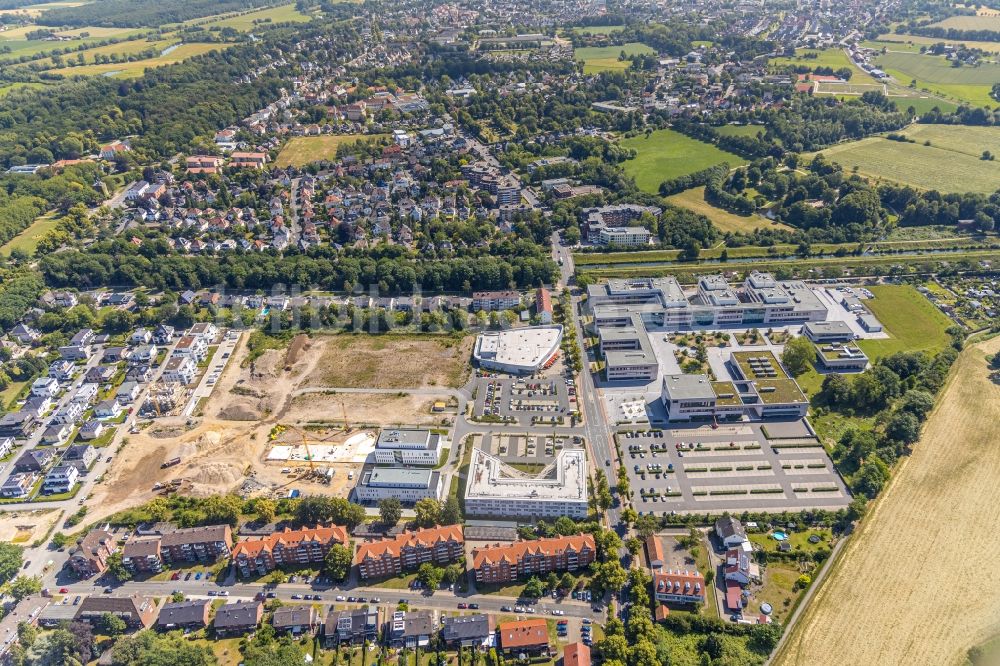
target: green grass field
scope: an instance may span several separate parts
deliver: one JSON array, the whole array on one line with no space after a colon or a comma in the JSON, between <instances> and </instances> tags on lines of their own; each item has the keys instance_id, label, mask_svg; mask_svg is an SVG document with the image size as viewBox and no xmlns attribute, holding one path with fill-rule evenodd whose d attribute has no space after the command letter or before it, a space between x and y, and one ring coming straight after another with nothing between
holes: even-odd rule
<instances>
[{"instance_id":1,"label":"green grass field","mask_svg":"<svg viewBox=\"0 0 1000 666\"><path fill-rule=\"evenodd\" d=\"M281 167L292 165L299 166L325 159L332 160L336 158L337 150L340 145L354 143L360 140L372 140L382 138L387 135L331 135L307 137L294 137L287 142L280 152L275 162L276 166Z\"/></svg>"},{"instance_id":2,"label":"green grass field","mask_svg":"<svg viewBox=\"0 0 1000 666\"><path fill-rule=\"evenodd\" d=\"M983 30L1000 31L1000 16L994 15L978 15L974 16L952 16L933 24L934 27L952 28L952 29L973 31L978 30Z\"/></svg>"},{"instance_id":3,"label":"green grass field","mask_svg":"<svg viewBox=\"0 0 1000 666\"><path fill-rule=\"evenodd\" d=\"M717 127L712 127L717 134L724 136L731 136L754 137L758 136L764 132L765 128L759 125L734 125L729 124Z\"/></svg>"},{"instance_id":4,"label":"green grass field","mask_svg":"<svg viewBox=\"0 0 1000 666\"><path fill-rule=\"evenodd\" d=\"M1000 65L987 63L974 67L952 67L949 61L941 56L924 55L917 53L888 52L877 59L879 66L903 85L908 85L915 79L917 88L928 90L979 106L996 106L997 102L990 97L990 91L993 83L1000 82Z\"/></svg>"},{"instance_id":5,"label":"green grass field","mask_svg":"<svg viewBox=\"0 0 1000 666\"><path fill-rule=\"evenodd\" d=\"M847 172L858 166L859 173L871 177L894 181L923 189L936 189L942 192L972 192L993 193L1000 185L1000 162L980 160L983 149L995 153L1000 152L1000 128L940 125L914 125L900 132L917 143L891 141L882 137L870 137L859 141L836 145L822 152L826 158L841 164ZM931 146L925 146L924 141L931 141Z\"/></svg>"},{"instance_id":6,"label":"green grass field","mask_svg":"<svg viewBox=\"0 0 1000 666\"><path fill-rule=\"evenodd\" d=\"M307 22L312 19L307 15L299 12L294 4L288 4L245 14L212 20L205 22L205 19L198 19L194 22L205 27L230 27L240 31L252 31L256 24L263 22L278 23L293 23Z\"/></svg>"},{"instance_id":7,"label":"green grass field","mask_svg":"<svg viewBox=\"0 0 1000 666\"><path fill-rule=\"evenodd\" d=\"M717 228L724 232L750 232L756 229L773 227L788 229L786 225L778 224L758 215L745 216L737 215L714 206L705 201L704 195L705 187L697 187L666 198L669 203L688 209L708 217Z\"/></svg>"},{"instance_id":8,"label":"green grass field","mask_svg":"<svg viewBox=\"0 0 1000 666\"><path fill-rule=\"evenodd\" d=\"M57 48L62 49L78 47L82 45L95 44L107 38L102 34L94 34L104 31L110 31L119 37L125 37L142 32L137 30L96 28L83 28L69 33L91 32L91 36L74 38L69 40L57 42L42 40L29 40L15 36L29 30L34 30L38 27L33 25L23 29L16 29L9 31L0 32L0 46L8 47L11 51L0 54L0 61L14 60L23 56L34 56L41 53L50 52Z\"/></svg>"},{"instance_id":9,"label":"green grass field","mask_svg":"<svg viewBox=\"0 0 1000 666\"><path fill-rule=\"evenodd\" d=\"M858 344L870 358L874 359L901 351L925 351L931 354L937 353L949 344L950 340L946 331L954 323L913 287L908 285L879 285L869 287L875 297L864 302L882 323L890 338L859 340Z\"/></svg>"},{"instance_id":10,"label":"green grass field","mask_svg":"<svg viewBox=\"0 0 1000 666\"><path fill-rule=\"evenodd\" d=\"M639 188L650 193L658 193L660 183L665 180L692 173L725 162L733 167L747 163L745 159L706 143L688 137L672 130L665 129L655 131L648 138L644 133L622 141L622 146L637 150L637 157L623 164L626 173L634 178Z\"/></svg>"},{"instance_id":11,"label":"green grass field","mask_svg":"<svg viewBox=\"0 0 1000 666\"><path fill-rule=\"evenodd\" d=\"M22 232L0 247L0 255L9 256L12 251L16 249L22 250L30 255L34 253L39 241L58 226L58 219L54 213L48 213L37 219Z\"/></svg>"},{"instance_id":12,"label":"green grass field","mask_svg":"<svg viewBox=\"0 0 1000 666\"><path fill-rule=\"evenodd\" d=\"M575 27L571 30L575 33L587 35L608 35L623 31L625 26L619 25L608 25L606 26L593 26Z\"/></svg>"},{"instance_id":13,"label":"green grass field","mask_svg":"<svg viewBox=\"0 0 1000 666\"><path fill-rule=\"evenodd\" d=\"M795 57L785 57L775 58L770 61L771 65L780 66L790 65L799 66L806 66L810 68L823 67L829 67L835 70L846 67L852 70L851 83L877 83L872 77L855 65L851 61L843 50L835 48L829 49L797 49Z\"/></svg>"},{"instance_id":14,"label":"green grass field","mask_svg":"<svg viewBox=\"0 0 1000 666\"><path fill-rule=\"evenodd\" d=\"M166 38L153 41L145 39L139 39L98 47L91 48L62 58L63 64L58 68L63 69L71 69L66 63L75 61L80 53L84 56L85 66L93 65L97 56L109 56L116 55L120 57L135 56L149 49L154 49L160 52L181 41L177 38ZM51 58L34 61L36 65L52 68L56 67ZM116 63L120 65L129 63Z\"/></svg>"},{"instance_id":15,"label":"green grass field","mask_svg":"<svg viewBox=\"0 0 1000 666\"><path fill-rule=\"evenodd\" d=\"M645 54L656 54L655 50L641 43L632 42L619 46L597 47L588 47L576 49L574 55L575 60L584 62L584 74L593 74L608 71L625 70L631 65L629 60L619 60L619 56L623 51L627 56Z\"/></svg>"},{"instance_id":16,"label":"green grass field","mask_svg":"<svg viewBox=\"0 0 1000 666\"><path fill-rule=\"evenodd\" d=\"M101 75L116 78L133 78L142 76L147 69L165 65L172 65L183 61L189 58L207 53L214 50L225 50L232 44L218 43L192 43L181 45L167 53L152 58L130 62L96 64L73 67L66 67L48 70L49 73L60 74L66 76L96 76Z\"/></svg>"},{"instance_id":17,"label":"green grass field","mask_svg":"<svg viewBox=\"0 0 1000 666\"><path fill-rule=\"evenodd\" d=\"M39 89L44 88L46 84L42 83L20 82L16 82L5 86L0 87L0 98L4 97L10 93L22 89Z\"/></svg>"},{"instance_id":18,"label":"green grass field","mask_svg":"<svg viewBox=\"0 0 1000 666\"><path fill-rule=\"evenodd\" d=\"M994 53L1000 53L1000 42L985 42L981 41L971 42L965 42L958 40L941 39L917 35L888 33L879 36L877 40L863 42L862 45L871 48L880 49L884 47L891 51L896 50L919 52L920 46L928 46L938 43L943 43L955 46L963 44Z\"/></svg>"}]
</instances>

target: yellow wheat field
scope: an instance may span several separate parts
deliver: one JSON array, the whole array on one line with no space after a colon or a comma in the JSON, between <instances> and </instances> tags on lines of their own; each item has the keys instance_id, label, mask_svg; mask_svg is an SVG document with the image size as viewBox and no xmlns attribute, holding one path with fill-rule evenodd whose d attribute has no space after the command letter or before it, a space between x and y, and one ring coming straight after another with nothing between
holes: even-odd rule
<instances>
[{"instance_id":1,"label":"yellow wheat field","mask_svg":"<svg viewBox=\"0 0 1000 666\"><path fill-rule=\"evenodd\" d=\"M824 586L820 589L773 662L779 666L830 666L941 665L964 663L967 649L1000 632L1000 578L992 570L1000 556L1000 388L988 379L985 355L1000 351L1000 339L994 339L962 352L940 405L928 422L923 437L857 535L852 538Z\"/></svg>"}]
</instances>

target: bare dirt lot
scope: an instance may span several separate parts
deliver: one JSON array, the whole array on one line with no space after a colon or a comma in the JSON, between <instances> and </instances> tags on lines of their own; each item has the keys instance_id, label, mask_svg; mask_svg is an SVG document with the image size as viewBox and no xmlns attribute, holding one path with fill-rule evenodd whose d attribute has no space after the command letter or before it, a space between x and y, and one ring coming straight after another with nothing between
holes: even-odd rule
<instances>
[{"instance_id":1,"label":"bare dirt lot","mask_svg":"<svg viewBox=\"0 0 1000 666\"><path fill-rule=\"evenodd\" d=\"M1000 536L996 529L1000 516L1000 389L989 379L985 355L1000 351L999 337L964 351L952 372L952 379L911 457L903 463L886 494L847 545L830 576L802 616L774 663L783 666L930 664L963 664L968 648L1000 633L1000 579L987 573L989 565L1000 557Z\"/></svg>"},{"instance_id":2,"label":"bare dirt lot","mask_svg":"<svg viewBox=\"0 0 1000 666\"><path fill-rule=\"evenodd\" d=\"M0 513L0 541L26 546L44 536L60 515L60 511L53 509L47 510L16 512L17 511Z\"/></svg>"},{"instance_id":3,"label":"bare dirt lot","mask_svg":"<svg viewBox=\"0 0 1000 666\"><path fill-rule=\"evenodd\" d=\"M342 422L345 412L352 423L384 426L395 425L440 425L444 419L450 422L455 414L453 409L450 414L435 413L431 411L435 401L448 401L446 393L438 397L402 392L389 394L377 393L338 393L334 394L312 393L295 396L290 403L285 419L295 421L313 421L320 420Z\"/></svg>"},{"instance_id":4,"label":"bare dirt lot","mask_svg":"<svg viewBox=\"0 0 1000 666\"><path fill-rule=\"evenodd\" d=\"M470 371L470 360L474 337L469 335L459 340L450 337L372 336L341 335L318 339L315 344L323 346L324 350L315 371L306 381L306 386L351 387L387 389L433 387L457 387L464 383Z\"/></svg>"},{"instance_id":5,"label":"bare dirt lot","mask_svg":"<svg viewBox=\"0 0 1000 666\"><path fill-rule=\"evenodd\" d=\"M128 443L117 456L103 483L95 487L89 502L88 520L96 520L157 497L154 484L182 480L179 493L198 496L241 490L248 478L255 482L256 493L285 492L292 489L344 496L354 482L347 483L348 472L360 470L360 465L331 465L337 469L334 481L328 485L280 473L287 464L265 461L270 446L269 435L274 425L301 426L319 421L341 423L345 417L355 430L359 425L430 425L454 418L454 413L432 413L433 401L450 399L446 386L462 384L465 378L473 338L432 340L335 336L296 340L293 351L272 348L250 363L244 335L203 409L204 416L188 420L180 417L159 418L128 437ZM343 386L351 374L350 386L381 388L426 388L420 394L320 392L296 395L302 387ZM181 456L181 464L162 469L163 461ZM441 394L426 389L440 386ZM299 463L300 473L309 468Z\"/></svg>"}]
</instances>

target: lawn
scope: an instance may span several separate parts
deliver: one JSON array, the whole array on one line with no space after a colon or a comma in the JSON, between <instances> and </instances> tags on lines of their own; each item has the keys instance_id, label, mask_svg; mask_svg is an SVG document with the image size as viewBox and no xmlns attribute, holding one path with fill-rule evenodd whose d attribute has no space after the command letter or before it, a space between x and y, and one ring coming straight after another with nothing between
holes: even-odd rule
<instances>
[{"instance_id":1,"label":"lawn","mask_svg":"<svg viewBox=\"0 0 1000 666\"><path fill-rule=\"evenodd\" d=\"M376 140L388 136L379 134L371 135L353 134L351 135L332 135L305 137L294 137L287 142L276 159L276 166L283 167L292 165L299 166L322 160L332 160L336 159L338 147L345 144L352 144L362 140Z\"/></svg>"},{"instance_id":2,"label":"lawn","mask_svg":"<svg viewBox=\"0 0 1000 666\"><path fill-rule=\"evenodd\" d=\"M701 141L686 136L670 129L656 130L650 135L641 134L622 141L622 146L636 150L637 157L623 164L626 173L634 178L639 188L647 192L655 194L659 192L659 185L665 180L692 173L725 162L732 166L744 165L747 161L738 156Z\"/></svg>"},{"instance_id":3,"label":"lawn","mask_svg":"<svg viewBox=\"0 0 1000 666\"><path fill-rule=\"evenodd\" d=\"M872 360L900 351L925 351L933 355L948 345L951 340L945 330L954 324L926 298L910 285L878 285L869 287L875 297L864 302L882 323L890 338L882 339L859 340L858 344Z\"/></svg>"},{"instance_id":4,"label":"lawn","mask_svg":"<svg viewBox=\"0 0 1000 666\"><path fill-rule=\"evenodd\" d=\"M787 225L776 223L758 215L743 216L732 213L716 207L707 202L704 197L705 187L697 187L666 198L669 203L685 208L708 217L717 228L724 232L751 232L756 229L777 227L776 228L788 229Z\"/></svg>"},{"instance_id":5,"label":"lawn","mask_svg":"<svg viewBox=\"0 0 1000 666\"><path fill-rule=\"evenodd\" d=\"M176 64L189 58L207 53L214 50L225 50L232 44L204 43L190 43L180 45L153 58L123 63L108 63L96 65L88 65L48 70L48 73L70 76L92 76L101 75L116 78L133 78L142 76L147 69L160 66Z\"/></svg>"},{"instance_id":6,"label":"lawn","mask_svg":"<svg viewBox=\"0 0 1000 666\"><path fill-rule=\"evenodd\" d=\"M33 254L40 240L47 234L56 229L59 219L53 211L38 218L22 232L0 247L0 255L9 256L13 250L18 249L26 252L29 256Z\"/></svg>"},{"instance_id":7,"label":"lawn","mask_svg":"<svg viewBox=\"0 0 1000 666\"><path fill-rule=\"evenodd\" d=\"M951 125L913 125L900 132L915 143L891 141L883 137L870 137L857 141L837 145L822 151L825 157L840 164L849 172L855 168L863 175L889 180L921 189L935 189L944 193L959 192L993 193L1000 181L1000 162L981 160L983 150L989 150L995 154L1000 152L1000 128Z\"/></svg>"},{"instance_id":8,"label":"lawn","mask_svg":"<svg viewBox=\"0 0 1000 666\"><path fill-rule=\"evenodd\" d=\"M628 60L619 60L619 56L623 51L627 56L647 54L655 55L656 51L642 43L631 42L622 45L603 47L588 47L576 49L574 55L575 60L584 62L584 74L594 74L606 71L626 70L632 63Z\"/></svg>"},{"instance_id":9,"label":"lawn","mask_svg":"<svg viewBox=\"0 0 1000 666\"><path fill-rule=\"evenodd\" d=\"M916 80L916 88L920 89L924 88L975 105L996 106L997 102L990 97L991 86L1000 80L1000 65L987 63L974 67L967 66L955 67L943 56L924 55L919 53L889 52L879 57L877 61L879 66L903 85L909 85L912 80Z\"/></svg>"},{"instance_id":10,"label":"lawn","mask_svg":"<svg viewBox=\"0 0 1000 666\"><path fill-rule=\"evenodd\" d=\"M763 584L752 596L744 614L753 617L759 612L761 603L770 603L773 608L773 618L777 621L783 621L791 611L795 600L799 593L793 589L796 581L800 575L799 570L792 564L775 561L767 564L762 574Z\"/></svg>"}]
</instances>

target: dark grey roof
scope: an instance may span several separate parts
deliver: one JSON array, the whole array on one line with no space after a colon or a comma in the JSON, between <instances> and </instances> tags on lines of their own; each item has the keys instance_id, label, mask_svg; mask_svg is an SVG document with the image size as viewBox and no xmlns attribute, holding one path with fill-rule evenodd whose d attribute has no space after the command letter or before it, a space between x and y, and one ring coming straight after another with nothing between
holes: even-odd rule
<instances>
[{"instance_id":1,"label":"dark grey roof","mask_svg":"<svg viewBox=\"0 0 1000 666\"><path fill-rule=\"evenodd\" d=\"M272 619L272 623L277 629L296 626L307 626L313 624L316 618L314 609L310 606L288 606L275 609Z\"/></svg>"},{"instance_id":2,"label":"dark grey roof","mask_svg":"<svg viewBox=\"0 0 1000 666\"><path fill-rule=\"evenodd\" d=\"M261 601L252 601L250 602L239 602L226 604L218 608L215 617L214 624L216 628L238 628L256 626L259 618L259 613L262 606Z\"/></svg>"},{"instance_id":3,"label":"dark grey roof","mask_svg":"<svg viewBox=\"0 0 1000 666\"><path fill-rule=\"evenodd\" d=\"M463 616L449 616L444 618L442 632L442 636L446 642L476 638L485 638L490 632L490 625L488 616L483 613Z\"/></svg>"},{"instance_id":4,"label":"dark grey roof","mask_svg":"<svg viewBox=\"0 0 1000 666\"><path fill-rule=\"evenodd\" d=\"M725 516L718 519L715 524L715 529L717 534L724 539L734 536L745 538L745 531L740 521L730 516Z\"/></svg>"},{"instance_id":5,"label":"dark grey roof","mask_svg":"<svg viewBox=\"0 0 1000 666\"><path fill-rule=\"evenodd\" d=\"M188 625L198 623L204 623L206 615L206 607L210 606L211 602L207 600L194 600L170 603L165 604L161 610L156 624L163 626L178 625Z\"/></svg>"}]
</instances>

